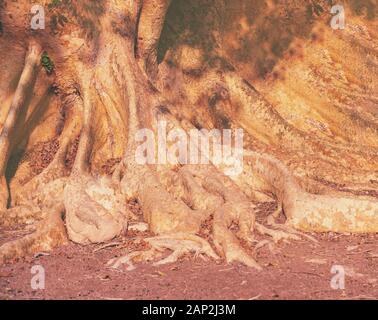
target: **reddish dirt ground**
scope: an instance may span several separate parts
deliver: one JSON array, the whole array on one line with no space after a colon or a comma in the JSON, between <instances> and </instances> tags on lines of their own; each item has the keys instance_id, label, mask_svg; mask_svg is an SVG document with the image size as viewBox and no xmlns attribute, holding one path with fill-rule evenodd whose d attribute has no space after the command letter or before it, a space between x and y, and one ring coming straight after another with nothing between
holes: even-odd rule
<instances>
[{"instance_id":1,"label":"reddish dirt ground","mask_svg":"<svg viewBox=\"0 0 378 320\"><path fill-rule=\"evenodd\" d=\"M157 267L146 265L137 265L137 269L133 271L107 269L106 262L111 258L125 254L130 246L130 242L98 250L99 245L85 247L72 244L45 255L37 255L0 268L0 299L7 299L214 299L218 300L231 299L378 299L378 250L376 246L378 235L360 236L348 236L333 234L316 235L319 245L306 241L299 241L288 244L282 243L276 246L277 251L274 255L266 248L261 249L255 256L265 269L261 272L239 265L225 265L224 263L206 262L199 258L187 257L176 264ZM30 282L32 277L31 270L32 265L43 265L46 274L45 290L32 290ZM346 269L345 290L333 290L330 283L332 276L331 269L333 265L341 265ZM1 230L0 244L14 237L16 231Z\"/></svg>"}]
</instances>

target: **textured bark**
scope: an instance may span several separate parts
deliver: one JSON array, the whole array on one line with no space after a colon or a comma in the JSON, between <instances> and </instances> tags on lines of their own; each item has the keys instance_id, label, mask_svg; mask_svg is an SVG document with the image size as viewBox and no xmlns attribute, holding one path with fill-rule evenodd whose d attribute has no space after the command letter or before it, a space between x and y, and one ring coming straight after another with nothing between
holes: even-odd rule
<instances>
[{"instance_id":1,"label":"textured bark","mask_svg":"<svg viewBox=\"0 0 378 320\"><path fill-rule=\"evenodd\" d=\"M20 79L15 89L5 85L0 88L7 99L14 94L7 113L0 113L0 200L1 224L7 227L26 223L34 227L34 233L0 247L0 264L39 251L50 250L71 240L82 245L105 242L119 236L125 236L136 218L127 206L127 202L137 202L143 214L143 221L155 236L144 240L150 248L108 261L114 268L126 264L132 269L134 260L160 260L154 264L171 263L190 252L262 269L247 249L256 250L270 241L256 239L255 232L275 242L285 240L314 239L302 232L378 232L378 200L374 197L377 177L378 124L371 106L377 102L377 49L369 43L377 43L376 22L352 15L352 26L365 26L364 32L352 27L330 41L317 42L320 33L326 38L333 31L318 31L314 16L309 19L304 30L293 22L292 29L299 34L287 36L284 45L275 38L261 46L260 51L269 56L270 66L258 55L262 70L248 55L248 50L239 44L243 41L258 52L259 42L255 43L256 27L266 28L264 14L273 14L272 23L286 18L276 15L275 5L282 9L282 3L262 2L248 11L249 1L234 1L234 8L224 0L214 4L207 1L192 2L162 0L82 2L63 4L54 9L68 16L68 23L54 35L47 35L49 30L35 34L32 40L19 29L1 40L5 47L13 36L29 45ZM147 128L156 133L159 121L165 121L169 128L192 129L243 128L245 132L243 172L239 176L226 177L222 163L139 165L135 159L137 144L135 137L139 129ZM34 108L31 114L41 114L28 136L22 137L29 152L47 137L53 137L58 144L54 154L39 174L33 174L32 163L19 162L13 176L6 175L10 160L15 154L14 130L31 116L20 116L28 103ZM26 96L42 88L47 76L58 91L49 108L51 122L39 104ZM353 43L368 53L371 68L366 70L367 56L358 52L346 51L356 62L352 66L340 60L337 71L332 60ZM38 74L41 51L48 50L55 63L54 75ZM265 220L259 217L257 202L276 200L278 209ZM345 120L360 135L360 146L353 132L342 132ZM211 221L211 234L207 240L201 236L203 225ZM345 190L335 190L318 180L341 185ZM350 104L359 101L365 109L351 111ZM8 4L14 11L27 8L26 0L18 7ZM11 83L16 76L7 71L5 80ZM21 181L21 176L34 176L26 184ZM324 94L335 103L327 104L321 99ZM296 10L295 1L288 4L287 10ZM286 223L277 223L280 214L285 217ZM167 258L163 253L165 248L173 252ZM325 23L328 18L325 13L318 21ZM298 77L305 94L298 89ZM262 52L269 47L276 48L271 52ZM158 52L164 57L158 65ZM313 90L319 90L317 97L312 96ZM5 26L15 23L5 20ZM311 56L314 50L320 57ZM304 8L311 3L303 1ZM241 39L235 40L235 31ZM323 84L329 81L331 89ZM326 8L326 0L320 3Z\"/></svg>"},{"instance_id":2,"label":"textured bark","mask_svg":"<svg viewBox=\"0 0 378 320\"><path fill-rule=\"evenodd\" d=\"M5 177L5 172L12 148L13 137L18 115L22 112L22 109L26 107L27 97L32 92L36 78L38 69L39 60L41 52L41 48L39 44L31 40L25 60L25 65L18 84L7 116L1 132L0 139L0 209L3 210L7 207L9 199L8 188Z\"/></svg>"},{"instance_id":3,"label":"textured bark","mask_svg":"<svg viewBox=\"0 0 378 320\"><path fill-rule=\"evenodd\" d=\"M164 25L165 15L172 0L152 0L144 2L141 12L138 27L137 52L137 56L141 63L143 68L152 79L156 79L158 70L157 53L160 36Z\"/></svg>"}]
</instances>

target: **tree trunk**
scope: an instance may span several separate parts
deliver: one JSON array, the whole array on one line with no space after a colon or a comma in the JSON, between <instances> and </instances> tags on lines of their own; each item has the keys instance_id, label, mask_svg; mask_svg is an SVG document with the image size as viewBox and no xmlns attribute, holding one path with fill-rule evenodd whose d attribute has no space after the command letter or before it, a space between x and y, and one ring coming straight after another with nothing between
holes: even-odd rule
<instances>
[{"instance_id":1,"label":"tree trunk","mask_svg":"<svg viewBox=\"0 0 378 320\"><path fill-rule=\"evenodd\" d=\"M250 1L235 1L233 12L225 1L173 2L167 0L85 1L78 3L67 1L49 9L50 18L65 16L68 21L34 33L33 38L18 31L11 31L0 39L5 46L13 36L23 43L29 43L23 70L1 129L0 142L0 201L1 223L6 226L25 223L36 224L36 233L0 247L0 262L4 263L33 252L52 249L70 240L80 244L101 243L126 234L136 225L146 223L154 237L145 239L150 249L110 261L115 268L126 262L131 270L133 259L153 260L162 257L163 248L173 252L156 264L172 262L189 252L206 255L214 259L224 258L228 262L239 262L258 269L262 269L248 252L248 247L260 248L267 241L257 241L253 234L259 233L275 242L285 239L313 238L301 232L346 232L361 233L378 231L378 200L374 198L377 178L377 142L378 124L367 107L354 114L349 107L351 100L359 99L367 106L378 99L372 93L378 86L375 65L363 75L371 84L364 87L360 80L349 80L345 75L346 69L357 78L358 68L342 65L335 71L328 59L353 41L376 57L376 50L368 47L365 34L357 34L352 40L345 35L337 36L338 47L329 42L316 43L317 27L313 17L308 17L308 31L293 24L295 33L285 49L270 54L276 67L266 70L260 56L261 65L253 65L250 75L245 68L248 54L231 37L236 24L244 40L255 46L253 28L264 27L264 14L276 14L271 7L283 4L258 5L250 12L245 11ZM142 129L148 129L157 137L162 123L170 130L179 129L189 133L197 129L244 129L242 174L227 176L223 163L210 159L208 164L163 162L141 165L135 158L141 143L136 138ZM39 173L23 184L21 177L33 176L33 163L19 162L14 175L10 178L7 170L16 153L14 130L33 114L39 115L38 121L26 121L37 134L23 137L29 152L46 137L54 137L58 145ZM328 106L328 116L317 106L325 101L303 97L295 88L295 77L312 63L324 64L327 60L329 68L302 78L303 88L310 95L309 85L315 83L330 96L337 90L338 100ZM53 79L55 94L50 110L60 120L49 124L40 108L28 95L36 88L42 87L47 78ZM265 218L259 215L258 202L277 201L277 211ZM44 49L55 64L53 74L46 75L39 62ZM314 106L308 113L309 119L291 120L290 112L301 118L306 111L290 109L301 103ZM352 132L342 133L343 120L353 125L363 142L359 145ZM311 57L311 50L320 46L328 48L328 57ZM374 30L374 23L354 16L353 23L366 26L367 30ZM184 26L193 11L203 20ZM142 213L141 218L130 210L130 203L137 203ZM359 65L365 65L365 57L349 52ZM203 239L204 226L211 222L211 235ZM321 86L329 76L333 77L330 90ZM21 1L20 8L13 10L29 10L26 1ZM1 93L9 95L11 86L3 85ZM191 151L201 152L201 145L193 143ZM337 192L328 186L333 182L341 184ZM287 219L283 225L275 221L281 215ZM280 46L281 39L272 39L273 45ZM354 175L348 168L356 163ZM354 92L347 92L348 85L353 85ZM15 78L7 73L5 82ZM324 38L332 32L322 30ZM312 124L320 126L314 134ZM13 22L6 20L4 26L11 26ZM294 36L303 37L301 45ZM324 14L319 23L328 19ZM292 67L285 71L285 64Z\"/></svg>"}]
</instances>

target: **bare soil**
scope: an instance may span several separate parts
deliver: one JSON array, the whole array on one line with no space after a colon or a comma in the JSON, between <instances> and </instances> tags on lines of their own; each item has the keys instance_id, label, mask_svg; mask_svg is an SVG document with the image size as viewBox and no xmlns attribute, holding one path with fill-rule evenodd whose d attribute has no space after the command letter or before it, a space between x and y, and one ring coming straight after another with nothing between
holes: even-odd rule
<instances>
[{"instance_id":1,"label":"bare soil","mask_svg":"<svg viewBox=\"0 0 378 320\"><path fill-rule=\"evenodd\" d=\"M42 253L0 268L0 299L191 299L305 299L378 299L378 250L376 246L378 235L360 236L354 235L318 234L319 245L306 241L293 242L289 244L282 243L276 246L276 254L270 253L267 247L257 252L256 258L265 269L261 272L239 265L227 265L213 261L204 261L199 257L189 256L174 264L157 267L149 265L137 265L137 269L132 271L108 269L105 262L114 257L120 256L138 247L132 240L117 239L115 246L103 248L99 245L83 246L72 244L58 249L51 253ZM32 277L31 270L32 265L43 265L46 274L45 290L32 290L30 282ZM332 276L331 269L333 265L342 265L346 271L345 290L333 290L330 283ZM15 230L1 230L0 244L20 234Z\"/></svg>"}]
</instances>

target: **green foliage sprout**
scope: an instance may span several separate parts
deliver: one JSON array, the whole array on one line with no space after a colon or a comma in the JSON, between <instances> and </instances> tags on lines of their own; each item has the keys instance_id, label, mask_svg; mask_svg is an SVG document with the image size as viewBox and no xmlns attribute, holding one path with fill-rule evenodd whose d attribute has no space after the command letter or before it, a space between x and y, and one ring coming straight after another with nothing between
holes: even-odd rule
<instances>
[{"instance_id":1,"label":"green foliage sprout","mask_svg":"<svg viewBox=\"0 0 378 320\"><path fill-rule=\"evenodd\" d=\"M53 62L48 55L46 51L42 53L41 62L42 65L45 69L47 73L47 74L51 74L54 70L54 64Z\"/></svg>"}]
</instances>

